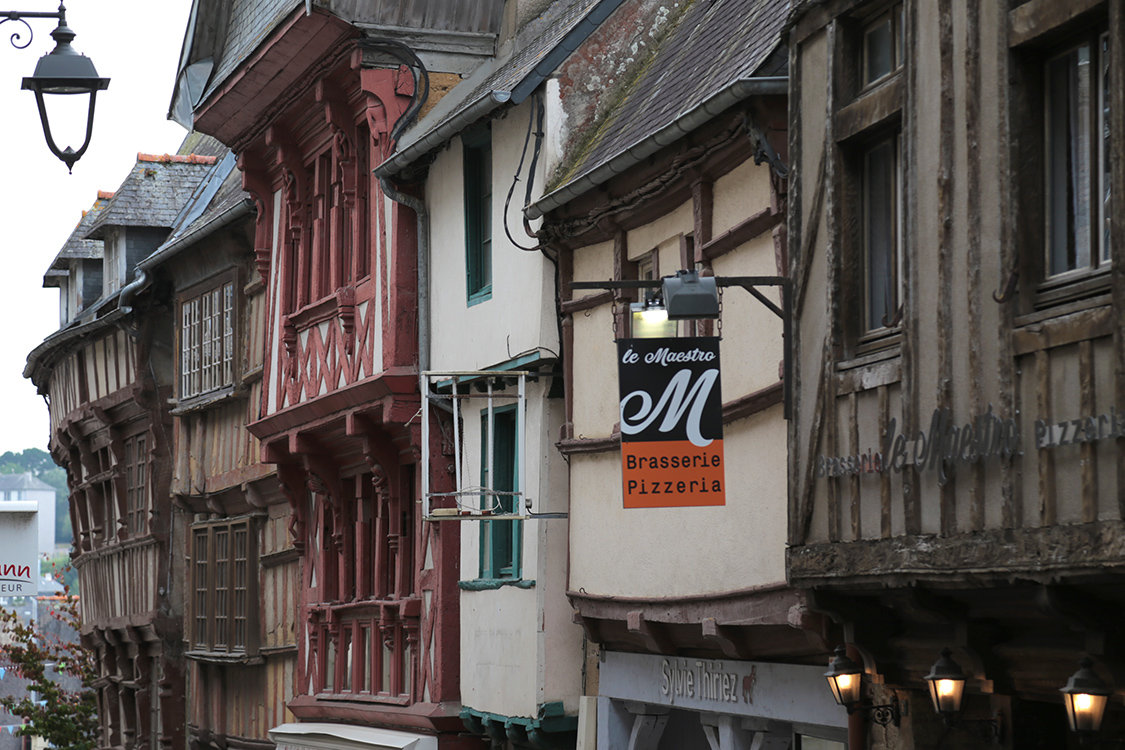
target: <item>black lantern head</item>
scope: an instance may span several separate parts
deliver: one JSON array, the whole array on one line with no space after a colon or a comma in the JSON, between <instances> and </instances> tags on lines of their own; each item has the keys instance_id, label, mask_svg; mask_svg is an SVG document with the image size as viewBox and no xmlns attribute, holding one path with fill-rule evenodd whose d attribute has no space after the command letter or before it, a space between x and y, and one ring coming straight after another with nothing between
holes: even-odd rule
<instances>
[{"instance_id":1,"label":"black lantern head","mask_svg":"<svg viewBox=\"0 0 1125 750\"><path fill-rule=\"evenodd\" d=\"M1064 697L1070 729L1084 736L1096 734L1101 726L1109 696L1111 692L1106 684L1093 669L1093 661L1088 657L1084 657L1080 662L1080 669L1070 677L1066 686L1060 690Z\"/></svg>"},{"instance_id":2,"label":"black lantern head","mask_svg":"<svg viewBox=\"0 0 1125 750\"><path fill-rule=\"evenodd\" d=\"M927 682L935 711L942 715L948 724L953 722L960 711L966 679L960 667L951 657L951 650L946 648L941 651L941 656L931 669L930 673L924 678Z\"/></svg>"},{"instance_id":3,"label":"black lantern head","mask_svg":"<svg viewBox=\"0 0 1125 750\"><path fill-rule=\"evenodd\" d=\"M662 293L669 320L715 319L719 317L719 299L715 277L700 277L698 272L681 270L674 276L663 277Z\"/></svg>"},{"instance_id":4,"label":"black lantern head","mask_svg":"<svg viewBox=\"0 0 1125 750\"><path fill-rule=\"evenodd\" d=\"M835 650L835 655L829 666L828 670L824 675L827 679L835 699L837 703L851 710L861 703L861 690L863 669L859 664L847 656L845 647L839 645Z\"/></svg>"},{"instance_id":5,"label":"black lantern head","mask_svg":"<svg viewBox=\"0 0 1125 750\"><path fill-rule=\"evenodd\" d=\"M99 77L91 60L78 52L70 45L76 34L66 25L64 7L60 6L60 18L58 27L50 34L56 41L56 48L38 60L34 75L23 79L22 89L35 92L41 120L48 145L52 152L72 169L73 165L85 152L90 142L97 91L107 89L110 79ZM90 94L85 141L77 151L69 147L60 151L53 139L43 98L44 94L61 95Z\"/></svg>"}]
</instances>

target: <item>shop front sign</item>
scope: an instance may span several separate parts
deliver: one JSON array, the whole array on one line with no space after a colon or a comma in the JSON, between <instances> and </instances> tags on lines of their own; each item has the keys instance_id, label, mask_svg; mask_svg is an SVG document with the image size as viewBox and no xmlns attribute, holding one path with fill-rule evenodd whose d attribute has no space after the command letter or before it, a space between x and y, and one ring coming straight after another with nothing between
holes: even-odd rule
<instances>
[{"instance_id":1,"label":"shop front sign","mask_svg":"<svg viewBox=\"0 0 1125 750\"><path fill-rule=\"evenodd\" d=\"M624 507L633 508L696 506L724 506L725 490L719 352L717 337L620 339L618 345Z\"/></svg>"},{"instance_id":2,"label":"shop front sign","mask_svg":"<svg viewBox=\"0 0 1125 750\"><path fill-rule=\"evenodd\" d=\"M599 672L599 694L610 698L729 715L761 717L783 721L832 726L846 726L846 713L838 710L830 692L824 686L823 667L802 665L637 654L607 651Z\"/></svg>"},{"instance_id":3,"label":"shop front sign","mask_svg":"<svg viewBox=\"0 0 1125 750\"><path fill-rule=\"evenodd\" d=\"M21 596L36 596L38 592L38 542L37 503L21 501L0 502L0 597Z\"/></svg>"},{"instance_id":4,"label":"shop front sign","mask_svg":"<svg viewBox=\"0 0 1125 750\"><path fill-rule=\"evenodd\" d=\"M911 438L899 432L896 419L890 418L879 453L870 448L865 453L849 456L816 456L816 477L838 477L868 474L900 473L907 468L913 468L917 473L934 472L940 486L946 486L957 464L969 464L998 457L1009 459L1022 453L1021 426L1015 417L1002 418L994 414L990 404L988 411L961 425L955 423L949 408L933 410L928 429L917 430ZM1053 423L1040 419L1034 422L1033 444L1037 450L1055 449L1063 446L1125 437L1125 417L1112 408L1107 413L1080 417Z\"/></svg>"}]
</instances>

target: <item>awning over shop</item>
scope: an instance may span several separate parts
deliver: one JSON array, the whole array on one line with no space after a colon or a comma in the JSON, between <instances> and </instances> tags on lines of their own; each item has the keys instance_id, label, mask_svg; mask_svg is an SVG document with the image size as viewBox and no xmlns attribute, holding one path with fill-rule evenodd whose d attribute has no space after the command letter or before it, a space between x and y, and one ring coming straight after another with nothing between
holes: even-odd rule
<instances>
[{"instance_id":1,"label":"awning over shop","mask_svg":"<svg viewBox=\"0 0 1125 750\"><path fill-rule=\"evenodd\" d=\"M276 743L278 750L438 750L437 737L387 729L332 723L290 723L277 726L269 731L269 738Z\"/></svg>"}]
</instances>

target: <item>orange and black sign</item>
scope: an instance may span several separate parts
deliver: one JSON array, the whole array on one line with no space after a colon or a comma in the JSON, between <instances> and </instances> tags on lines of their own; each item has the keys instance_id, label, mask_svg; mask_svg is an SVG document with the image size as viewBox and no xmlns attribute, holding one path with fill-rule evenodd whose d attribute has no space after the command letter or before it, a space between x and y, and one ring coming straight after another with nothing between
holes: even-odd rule
<instances>
[{"instance_id":1,"label":"orange and black sign","mask_svg":"<svg viewBox=\"0 0 1125 750\"><path fill-rule=\"evenodd\" d=\"M725 505L725 498L719 353L719 338L651 338L618 340L624 508Z\"/></svg>"}]
</instances>

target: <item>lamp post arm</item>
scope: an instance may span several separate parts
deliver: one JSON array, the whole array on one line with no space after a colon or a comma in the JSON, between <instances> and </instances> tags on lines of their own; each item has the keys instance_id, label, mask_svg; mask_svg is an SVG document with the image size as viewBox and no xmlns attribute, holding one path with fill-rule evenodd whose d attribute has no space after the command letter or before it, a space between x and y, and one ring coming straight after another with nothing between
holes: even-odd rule
<instances>
[{"instance_id":1,"label":"lamp post arm","mask_svg":"<svg viewBox=\"0 0 1125 750\"><path fill-rule=\"evenodd\" d=\"M10 42L15 49L25 49L32 43L34 36L34 31L26 19L31 18L54 18L59 20L61 25L65 25L65 7L60 3L59 10L51 12L45 11L0 11L0 25L10 21L17 21L23 24L27 31L28 37L26 42L21 43L22 37L20 31L14 31L10 37Z\"/></svg>"}]
</instances>

